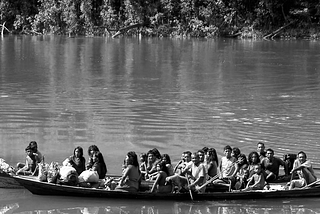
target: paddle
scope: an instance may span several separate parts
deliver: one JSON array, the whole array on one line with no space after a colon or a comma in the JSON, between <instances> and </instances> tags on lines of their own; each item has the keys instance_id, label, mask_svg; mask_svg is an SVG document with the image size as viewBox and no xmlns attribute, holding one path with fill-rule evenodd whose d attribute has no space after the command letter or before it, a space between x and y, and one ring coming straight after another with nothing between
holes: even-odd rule
<instances>
[{"instance_id":1,"label":"paddle","mask_svg":"<svg viewBox=\"0 0 320 214\"><path fill-rule=\"evenodd\" d=\"M320 180L315 180L317 181L313 182L302 188L300 189L305 189L315 184L320 182Z\"/></svg>"},{"instance_id":2,"label":"paddle","mask_svg":"<svg viewBox=\"0 0 320 214\"><path fill-rule=\"evenodd\" d=\"M189 187L189 192L191 200L193 200L193 197L191 189ZM185 177L187 181L188 187L190 184L190 182L189 182L187 174L185 174Z\"/></svg>"},{"instance_id":3,"label":"paddle","mask_svg":"<svg viewBox=\"0 0 320 214\"><path fill-rule=\"evenodd\" d=\"M200 190L206 186L211 183L218 178L218 175L216 175L214 176L207 181L201 186L198 188L196 189L199 190Z\"/></svg>"}]
</instances>

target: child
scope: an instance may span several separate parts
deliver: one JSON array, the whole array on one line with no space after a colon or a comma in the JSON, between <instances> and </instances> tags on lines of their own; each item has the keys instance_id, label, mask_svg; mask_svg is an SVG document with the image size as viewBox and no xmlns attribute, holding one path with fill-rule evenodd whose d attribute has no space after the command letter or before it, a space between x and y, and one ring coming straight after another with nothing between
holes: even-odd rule
<instances>
[{"instance_id":1,"label":"child","mask_svg":"<svg viewBox=\"0 0 320 214\"><path fill-rule=\"evenodd\" d=\"M166 166L168 170L168 176L170 176L174 174L173 169L173 165L172 167L170 156L167 154L163 154L162 157L162 162L163 160L166 164Z\"/></svg>"},{"instance_id":2,"label":"child","mask_svg":"<svg viewBox=\"0 0 320 214\"><path fill-rule=\"evenodd\" d=\"M232 151L232 148L228 145L224 147L224 152L225 156L221 158L219 167L220 173L220 178L218 179L213 182L215 184L229 184L231 180L232 183L234 183L235 179L235 171L236 173L235 166L236 158L231 155Z\"/></svg>"},{"instance_id":3,"label":"child","mask_svg":"<svg viewBox=\"0 0 320 214\"><path fill-rule=\"evenodd\" d=\"M141 153L140 156L140 166L139 166L143 181L145 179L145 175L147 171L147 154L145 153Z\"/></svg>"},{"instance_id":4,"label":"child","mask_svg":"<svg viewBox=\"0 0 320 214\"><path fill-rule=\"evenodd\" d=\"M25 149L25 150L27 154L26 158L26 162L25 165L16 172L17 175L33 175L36 171L37 161L35 156L30 145Z\"/></svg>"},{"instance_id":5,"label":"child","mask_svg":"<svg viewBox=\"0 0 320 214\"><path fill-rule=\"evenodd\" d=\"M166 182L166 178L168 177L168 168L165 166L167 165L165 161L161 161L161 162L157 164L157 169L158 175L157 173L156 179L152 187L151 192L166 193L170 193L172 190L172 186L171 184Z\"/></svg>"},{"instance_id":6,"label":"child","mask_svg":"<svg viewBox=\"0 0 320 214\"><path fill-rule=\"evenodd\" d=\"M265 178L264 173L263 173L261 164L258 164L254 165L254 171L256 173L252 175L248 180L248 182L246 188L243 190L263 190L263 189L265 185Z\"/></svg>"}]
</instances>

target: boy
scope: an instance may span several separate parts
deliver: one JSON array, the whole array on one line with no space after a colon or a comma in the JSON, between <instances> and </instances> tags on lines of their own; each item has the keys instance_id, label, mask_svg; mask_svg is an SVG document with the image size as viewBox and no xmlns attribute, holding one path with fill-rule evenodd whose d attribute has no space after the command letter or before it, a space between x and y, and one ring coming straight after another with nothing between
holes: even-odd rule
<instances>
[{"instance_id":1,"label":"boy","mask_svg":"<svg viewBox=\"0 0 320 214\"><path fill-rule=\"evenodd\" d=\"M26 158L26 162L25 165L16 172L17 176L18 174L23 175L32 175L35 171L37 163L36 158L30 146L30 144L25 150L27 154Z\"/></svg>"},{"instance_id":2,"label":"boy","mask_svg":"<svg viewBox=\"0 0 320 214\"><path fill-rule=\"evenodd\" d=\"M263 173L262 172L261 164L256 164L258 165L254 165L254 173L248 180L248 182L246 188L243 190L263 190L263 189L265 185L265 178Z\"/></svg>"},{"instance_id":3,"label":"boy","mask_svg":"<svg viewBox=\"0 0 320 214\"><path fill-rule=\"evenodd\" d=\"M214 181L213 183L216 184L223 184L230 183L229 181L230 179L231 183L234 183L235 179L234 175L233 177L235 170L235 162L237 161L236 158L231 155L232 151L232 148L228 145L224 147L224 152L225 156L221 158L220 165L219 164L220 174L220 178Z\"/></svg>"}]
</instances>

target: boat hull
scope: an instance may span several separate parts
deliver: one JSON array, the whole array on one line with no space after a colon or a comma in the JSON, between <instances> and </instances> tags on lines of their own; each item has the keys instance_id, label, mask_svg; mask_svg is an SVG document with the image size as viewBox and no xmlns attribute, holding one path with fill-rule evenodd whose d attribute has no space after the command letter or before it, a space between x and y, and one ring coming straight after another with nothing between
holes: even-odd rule
<instances>
[{"instance_id":1,"label":"boat hull","mask_svg":"<svg viewBox=\"0 0 320 214\"><path fill-rule=\"evenodd\" d=\"M20 185L19 182L18 182L10 175L4 172L0 171L0 188L4 188L17 189L23 188L24 187Z\"/></svg>"},{"instance_id":2,"label":"boat hull","mask_svg":"<svg viewBox=\"0 0 320 214\"><path fill-rule=\"evenodd\" d=\"M132 193L100 189L87 188L70 186L63 185L37 181L36 179L28 177L20 176L14 176L15 180L18 182L32 193L39 195L71 196L82 197L113 198L134 199L157 200L174 200L178 201L183 200L191 200L189 193L176 193L164 194L145 192ZM252 191L223 192L216 192L200 194L193 193L193 199L198 201L205 200L211 201L214 200L234 200L241 199L239 200L248 199L284 198L315 197L320 197L320 186L311 188L290 190L274 190Z\"/></svg>"}]
</instances>

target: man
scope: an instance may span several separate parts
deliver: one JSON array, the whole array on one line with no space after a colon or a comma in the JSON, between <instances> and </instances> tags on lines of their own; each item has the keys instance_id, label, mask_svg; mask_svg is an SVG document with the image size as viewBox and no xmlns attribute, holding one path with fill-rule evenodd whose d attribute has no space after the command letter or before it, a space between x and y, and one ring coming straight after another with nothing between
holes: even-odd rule
<instances>
[{"instance_id":1,"label":"man","mask_svg":"<svg viewBox=\"0 0 320 214\"><path fill-rule=\"evenodd\" d=\"M265 147L264 143L260 142L258 142L257 147L257 151L259 155L260 159L261 160L266 157Z\"/></svg>"},{"instance_id":2,"label":"man","mask_svg":"<svg viewBox=\"0 0 320 214\"><path fill-rule=\"evenodd\" d=\"M166 182L170 182L171 181L176 185L178 186L178 190L181 191L182 189L186 189L195 190L197 189L205 182L206 174L205 166L200 162L200 158L198 153L196 152L191 155L191 163L187 164L183 170L182 169L181 174L176 174L172 176L170 176L166 178ZM200 192L204 192L205 188L200 189L202 190L197 190ZM184 187L188 185L187 189Z\"/></svg>"},{"instance_id":3,"label":"man","mask_svg":"<svg viewBox=\"0 0 320 214\"><path fill-rule=\"evenodd\" d=\"M297 156L298 156L298 159L295 160L293 166L291 173L297 173L299 177L299 179L292 180L290 183L289 189L297 188L301 188L317 180L317 177L316 177L310 161L308 160L307 159L306 153L302 151L300 151Z\"/></svg>"},{"instance_id":4,"label":"man","mask_svg":"<svg viewBox=\"0 0 320 214\"><path fill-rule=\"evenodd\" d=\"M277 157L274 157L274 151L271 149L267 149L266 152L266 158L262 159L261 162L262 165L265 170L266 176L266 181L269 182L275 181L278 178L279 174L279 170L280 166L282 166L284 167L284 171L286 176L288 175L288 167L286 163L284 161Z\"/></svg>"},{"instance_id":5,"label":"man","mask_svg":"<svg viewBox=\"0 0 320 214\"><path fill-rule=\"evenodd\" d=\"M194 153L191 155L192 163L192 164L187 165L183 171L182 170L182 175L187 174L188 174L189 183L188 188L192 190L194 190L199 187L204 183L206 176L206 172L205 167L201 162L200 156L198 151L198 153ZM204 192L205 190L205 188L204 188L200 190ZM182 179L184 178L182 177L181 177Z\"/></svg>"},{"instance_id":6,"label":"man","mask_svg":"<svg viewBox=\"0 0 320 214\"><path fill-rule=\"evenodd\" d=\"M231 180L232 184L234 184L235 178L235 169L236 171L235 162L238 160L230 154L232 154L232 148L228 145L224 147L224 157L222 157L219 165L220 173L220 178L214 181L213 183L216 184L229 184Z\"/></svg>"}]
</instances>

